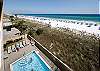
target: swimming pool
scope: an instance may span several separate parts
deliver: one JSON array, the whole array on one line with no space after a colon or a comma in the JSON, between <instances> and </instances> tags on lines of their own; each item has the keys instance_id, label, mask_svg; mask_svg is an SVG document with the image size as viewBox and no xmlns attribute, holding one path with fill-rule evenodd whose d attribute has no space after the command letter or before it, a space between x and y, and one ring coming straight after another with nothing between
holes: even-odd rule
<instances>
[{"instance_id":1,"label":"swimming pool","mask_svg":"<svg viewBox=\"0 0 100 71\"><path fill-rule=\"evenodd\" d=\"M45 63L47 62L43 61L43 59L34 51L32 51L32 52L24 56L10 65L11 69L11 71L51 71L49 65Z\"/></svg>"}]
</instances>

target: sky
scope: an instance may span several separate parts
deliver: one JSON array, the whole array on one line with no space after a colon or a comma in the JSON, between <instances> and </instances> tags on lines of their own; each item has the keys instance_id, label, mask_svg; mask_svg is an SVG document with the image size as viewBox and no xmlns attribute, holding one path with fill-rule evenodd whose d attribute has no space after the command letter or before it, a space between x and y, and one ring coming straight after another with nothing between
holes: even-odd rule
<instances>
[{"instance_id":1,"label":"sky","mask_svg":"<svg viewBox=\"0 0 100 71\"><path fill-rule=\"evenodd\" d=\"M46 14L44 13L49 14L96 14L100 13L100 7L99 3L100 5L100 0L4 0L3 7L3 11L6 13L25 13L40 14Z\"/></svg>"}]
</instances>

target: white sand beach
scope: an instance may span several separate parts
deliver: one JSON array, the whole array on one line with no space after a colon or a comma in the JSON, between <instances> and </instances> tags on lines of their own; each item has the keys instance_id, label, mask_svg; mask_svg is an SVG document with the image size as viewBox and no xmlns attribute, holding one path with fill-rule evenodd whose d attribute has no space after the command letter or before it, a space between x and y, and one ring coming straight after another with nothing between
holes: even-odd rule
<instances>
[{"instance_id":1,"label":"white sand beach","mask_svg":"<svg viewBox=\"0 0 100 71\"><path fill-rule=\"evenodd\" d=\"M70 28L72 30L73 29L74 31L74 29L78 31L82 31L87 33L96 35L98 37L99 36L100 38L100 25L93 21L89 21L81 20L83 21L78 20L74 20L62 19L55 19L42 17L29 16L19 15L16 17L21 18L31 20L39 22L42 22L43 24L47 24L51 25L52 28L67 28L65 29Z\"/></svg>"}]
</instances>

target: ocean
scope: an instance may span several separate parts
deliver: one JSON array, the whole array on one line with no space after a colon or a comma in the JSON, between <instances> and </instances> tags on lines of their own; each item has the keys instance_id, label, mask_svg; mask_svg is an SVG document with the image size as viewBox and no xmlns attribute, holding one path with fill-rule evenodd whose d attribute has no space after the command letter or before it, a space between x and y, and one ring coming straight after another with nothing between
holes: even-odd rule
<instances>
[{"instance_id":1,"label":"ocean","mask_svg":"<svg viewBox=\"0 0 100 71\"><path fill-rule=\"evenodd\" d=\"M78 20L84 20L89 21L100 22L100 14L16 14L19 15L31 16L44 17L48 18L61 19L65 19Z\"/></svg>"}]
</instances>

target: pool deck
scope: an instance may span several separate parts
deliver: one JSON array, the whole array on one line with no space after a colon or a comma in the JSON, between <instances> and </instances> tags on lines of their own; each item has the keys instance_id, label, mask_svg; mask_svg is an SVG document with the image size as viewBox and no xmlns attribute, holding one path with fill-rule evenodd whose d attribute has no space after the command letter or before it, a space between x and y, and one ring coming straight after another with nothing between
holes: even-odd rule
<instances>
[{"instance_id":1,"label":"pool deck","mask_svg":"<svg viewBox=\"0 0 100 71\"><path fill-rule=\"evenodd\" d=\"M30 44L24 47L25 48L20 48L18 52L11 52L9 55L7 52L4 54L8 56L8 58L4 59L4 71L11 71L10 68L10 64L12 63L23 56L23 54L26 54L32 51L38 51L40 53L38 53L44 60L51 68L51 71L55 71L54 70L56 67L53 62L44 55L35 45L33 46ZM30 42L27 38L26 40Z\"/></svg>"}]
</instances>

